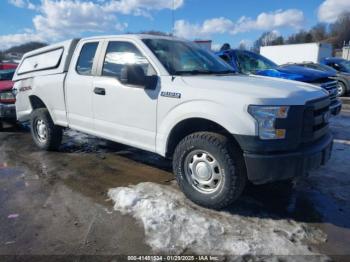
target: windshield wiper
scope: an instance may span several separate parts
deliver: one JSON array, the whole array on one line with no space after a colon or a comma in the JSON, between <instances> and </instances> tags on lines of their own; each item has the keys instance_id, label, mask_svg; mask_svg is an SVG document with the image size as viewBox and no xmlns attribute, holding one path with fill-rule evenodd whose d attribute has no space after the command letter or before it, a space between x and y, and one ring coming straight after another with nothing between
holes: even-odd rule
<instances>
[{"instance_id":1,"label":"windshield wiper","mask_svg":"<svg viewBox=\"0 0 350 262\"><path fill-rule=\"evenodd\" d=\"M212 71L213 74L232 74L237 73L233 70L226 70L222 71Z\"/></svg>"},{"instance_id":2,"label":"windshield wiper","mask_svg":"<svg viewBox=\"0 0 350 262\"><path fill-rule=\"evenodd\" d=\"M203 70L189 70L187 71L176 71L175 70L174 75L191 75L206 74L211 74L211 71Z\"/></svg>"},{"instance_id":3,"label":"windshield wiper","mask_svg":"<svg viewBox=\"0 0 350 262\"><path fill-rule=\"evenodd\" d=\"M207 74L205 75L214 74L226 74L235 73L235 71L231 70L218 71L200 70L193 70L189 71L176 71L175 70L174 75L192 75Z\"/></svg>"}]
</instances>

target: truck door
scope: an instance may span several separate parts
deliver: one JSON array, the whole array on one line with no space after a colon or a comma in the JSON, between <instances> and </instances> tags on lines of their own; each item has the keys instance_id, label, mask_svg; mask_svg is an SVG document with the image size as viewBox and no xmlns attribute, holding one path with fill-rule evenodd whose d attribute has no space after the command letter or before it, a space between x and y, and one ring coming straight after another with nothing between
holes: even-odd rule
<instances>
[{"instance_id":1,"label":"truck door","mask_svg":"<svg viewBox=\"0 0 350 262\"><path fill-rule=\"evenodd\" d=\"M65 91L67 114L70 127L89 133L93 133L93 116L92 105L93 83L94 75L96 70L97 58L98 56L96 55L99 44L98 40L89 42L83 42L78 45L75 54L72 59L65 83Z\"/></svg>"},{"instance_id":2,"label":"truck door","mask_svg":"<svg viewBox=\"0 0 350 262\"><path fill-rule=\"evenodd\" d=\"M147 76L157 75L155 69L139 48L133 42L125 41L105 41L103 55L100 60L96 77L93 86L94 90L93 97L94 123L96 132L99 136L119 142L127 144L151 151L155 151L156 125L156 118L157 100L160 87L159 83L154 90L145 89L143 86L127 85L121 82L122 73L126 66L135 65L139 65Z\"/></svg>"}]
</instances>

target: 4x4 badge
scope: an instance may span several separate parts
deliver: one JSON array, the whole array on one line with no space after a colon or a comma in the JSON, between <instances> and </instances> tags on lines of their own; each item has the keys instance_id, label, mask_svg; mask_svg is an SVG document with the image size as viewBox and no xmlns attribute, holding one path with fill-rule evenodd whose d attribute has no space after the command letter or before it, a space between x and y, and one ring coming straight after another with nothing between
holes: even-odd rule
<instances>
[{"instance_id":1,"label":"4x4 badge","mask_svg":"<svg viewBox=\"0 0 350 262\"><path fill-rule=\"evenodd\" d=\"M166 91L162 91L161 94L161 96L167 97L180 99L181 97L181 93L171 92Z\"/></svg>"}]
</instances>

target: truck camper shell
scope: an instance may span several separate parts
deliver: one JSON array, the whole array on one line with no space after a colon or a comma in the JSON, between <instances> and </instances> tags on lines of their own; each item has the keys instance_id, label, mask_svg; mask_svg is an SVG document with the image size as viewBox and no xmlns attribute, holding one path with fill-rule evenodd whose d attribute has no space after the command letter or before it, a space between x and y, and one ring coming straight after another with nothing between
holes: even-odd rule
<instances>
[{"instance_id":1,"label":"truck camper shell","mask_svg":"<svg viewBox=\"0 0 350 262\"><path fill-rule=\"evenodd\" d=\"M36 76L57 74L67 72L69 67L70 61L74 52L76 46L79 40L80 39L73 39L51 45L26 53L17 69L13 79L13 81L16 81Z\"/></svg>"}]
</instances>

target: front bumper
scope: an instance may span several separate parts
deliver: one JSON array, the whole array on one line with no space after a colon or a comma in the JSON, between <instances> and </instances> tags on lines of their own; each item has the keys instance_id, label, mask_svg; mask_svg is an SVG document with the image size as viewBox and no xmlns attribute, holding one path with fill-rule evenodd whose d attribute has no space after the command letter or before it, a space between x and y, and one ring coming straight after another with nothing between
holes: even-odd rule
<instances>
[{"instance_id":1,"label":"front bumper","mask_svg":"<svg viewBox=\"0 0 350 262\"><path fill-rule=\"evenodd\" d=\"M16 121L16 111L15 104L4 104L0 103L0 120L9 121Z\"/></svg>"},{"instance_id":2,"label":"front bumper","mask_svg":"<svg viewBox=\"0 0 350 262\"><path fill-rule=\"evenodd\" d=\"M328 134L319 141L293 152L273 153L264 154L244 152L244 157L247 170L248 179L255 184L262 184L306 175L307 172L320 166L325 164L330 159L333 143L333 138L331 134Z\"/></svg>"}]
</instances>

